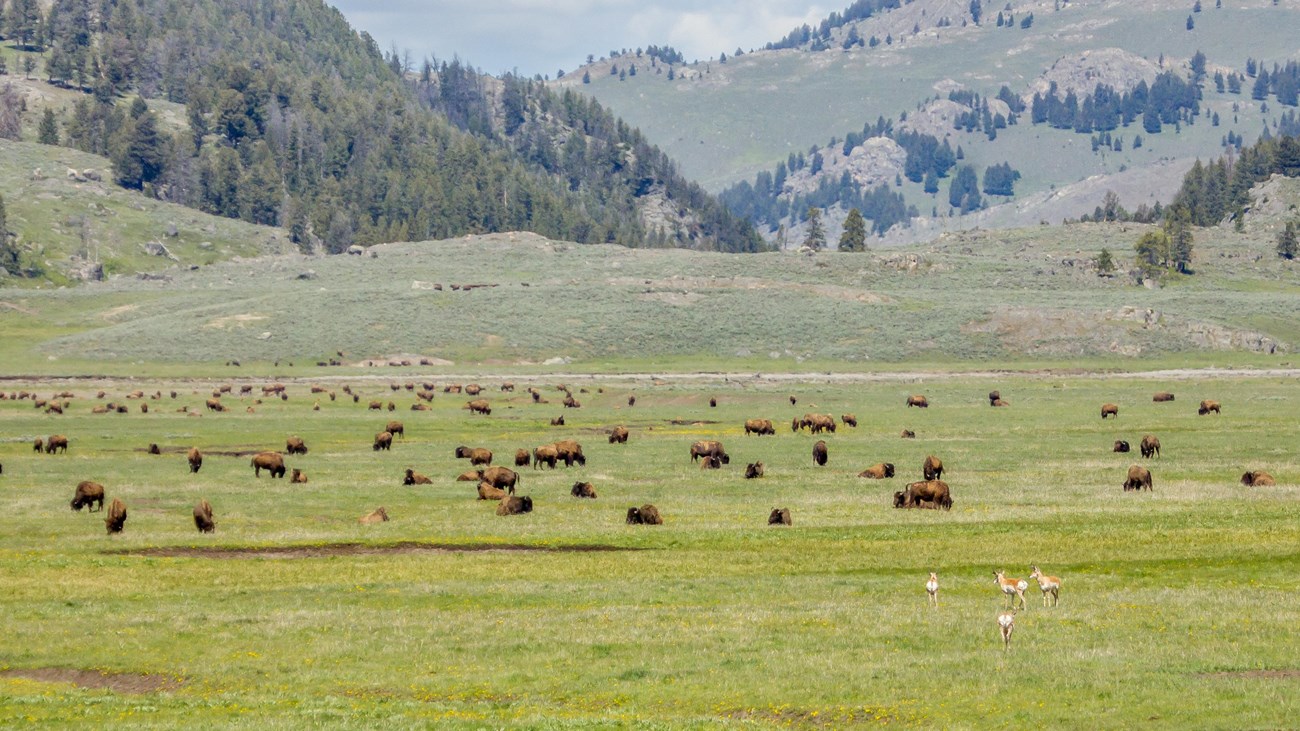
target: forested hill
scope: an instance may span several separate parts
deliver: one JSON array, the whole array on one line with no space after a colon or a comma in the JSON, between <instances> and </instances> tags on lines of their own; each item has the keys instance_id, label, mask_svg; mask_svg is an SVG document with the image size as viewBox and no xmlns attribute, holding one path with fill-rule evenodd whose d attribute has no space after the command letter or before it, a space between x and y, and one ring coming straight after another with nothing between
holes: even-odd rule
<instances>
[{"instance_id":1,"label":"forested hill","mask_svg":"<svg viewBox=\"0 0 1300 731\"><path fill-rule=\"evenodd\" d=\"M58 85L85 93L70 106L41 120L39 139L111 157L117 183L215 214L287 227L300 247L338 252L353 244L445 238L470 233L523 230L582 243L673 246L749 252L762 246L750 223L733 218L716 200L679 176L666 156L591 100L554 93L527 82L488 83L460 64L427 64L423 74L384 54L367 34L354 31L338 11L315 0L56 0L43 16L39 3L12 0L3 28L5 43L16 51L9 62ZM167 123L156 107L165 102L183 104L187 124ZM38 15L27 24L22 13Z\"/></svg>"}]
</instances>

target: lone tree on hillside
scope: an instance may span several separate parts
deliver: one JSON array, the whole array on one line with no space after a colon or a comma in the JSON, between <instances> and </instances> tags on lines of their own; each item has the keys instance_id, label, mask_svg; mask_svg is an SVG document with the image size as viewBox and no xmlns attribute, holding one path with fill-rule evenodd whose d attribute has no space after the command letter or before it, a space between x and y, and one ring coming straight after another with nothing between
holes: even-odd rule
<instances>
[{"instance_id":1,"label":"lone tree on hillside","mask_svg":"<svg viewBox=\"0 0 1300 731\"><path fill-rule=\"evenodd\" d=\"M851 209L844 222L844 229L837 245L840 251L857 252L862 252L866 250L866 223L858 208Z\"/></svg>"},{"instance_id":2,"label":"lone tree on hillside","mask_svg":"<svg viewBox=\"0 0 1300 731\"><path fill-rule=\"evenodd\" d=\"M1293 260L1297 252L1297 239L1296 226L1294 222L1287 222L1283 231L1278 234L1277 252L1278 256L1287 260Z\"/></svg>"},{"instance_id":3,"label":"lone tree on hillside","mask_svg":"<svg viewBox=\"0 0 1300 731\"><path fill-rule=\"evenodd\" d=\"M7 215L3 196L0 196L0 269L4 269L13 274L18 274L20 270L18 253L16 244L7 227Z\"/></svg>"},{"instance_id":4,"label":"lone tree on hillside","mask_svg":"<svg viewBox=\"0 0 1300 731\"><path fill-rule=\"evenodd\" d=\"M1111 275L1116 267L1111 253L1107 248L1103 248L1100 253L1097 260L1097 268L1100 276L1107 277Z\"/></svg>"},{"instance_id":5,"label":"lone tree on hillside","mask_svg":"<svg viewBox=\"0 0 1300 731\"><path fill-rule=\"evenodd\" d=\"M821 222L821 212L819 208L815 207L810 207L807 213L808 231L802 245L815 250L819 250L825 247L826 241L825 232Z\"/></svg>"}]
</instances>

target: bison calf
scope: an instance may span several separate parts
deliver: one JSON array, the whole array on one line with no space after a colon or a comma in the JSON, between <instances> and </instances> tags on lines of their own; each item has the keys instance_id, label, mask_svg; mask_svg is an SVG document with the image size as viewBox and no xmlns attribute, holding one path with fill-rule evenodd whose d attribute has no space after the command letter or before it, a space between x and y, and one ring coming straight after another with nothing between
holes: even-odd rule
<instances>
[{"instance_id":1,"label":"bison calf","mask_svg":"<svg viewBox=\"0 0 1300 731\"><path fill-rule=\"evenodd\" d=\"M390 519L384 507L381 506L367 515L360 517L358 520L360 524L367 525L375 524L383 522L388 522Z\"/></svg>"}]
</instances>

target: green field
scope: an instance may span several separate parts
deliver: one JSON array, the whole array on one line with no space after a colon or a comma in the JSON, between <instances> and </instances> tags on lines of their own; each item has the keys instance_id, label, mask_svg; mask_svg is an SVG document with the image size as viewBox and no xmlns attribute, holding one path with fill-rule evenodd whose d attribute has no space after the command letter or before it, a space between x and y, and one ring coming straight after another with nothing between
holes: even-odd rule
<instances>
[{"instance_id":1,"label":"green field","mask_svg":"<svg viewBox=\"0 0 1300 731\"><path fill-rule=\"evenodd\" d=\"M6 382L5 389L76 392L66 415L46 416L26 401L0 401L0 579L6 631L0 639L0 727L218 727L843 728L847 727L1284 728L1300 714L1300 669L1293 629L1300 617L1300 460L1295 451L1300 380L1293 371L1267 375L1168 377L1064 374L703 377L553 376L520 379L514 395L497 392L498 377L483 379L492 416L470 416L462 397L439 392L429 412L408 411L413 395L389 384L449 381L396 372L349 380L362 403L308 394L311 382L341 389L342 379L289 381L289 401L225 397L232 410L191 417L218 382L159 379ZM523 473L522 492L536 501L531 515L500 517L456 476L468 466L451 455L456 445L487 446L507 465L514 450L564 438L584 443L587 466ZM1004 604L991 572L1027 577L1030 563L1064 579L1059 608L1044 609L1033 584L1008 653L1003 651L994 620ZM955 502L952 512L894 510L889 496L915 478L927 453L942 457ZM253 478L247 457L220 455L281 446L288 435L301 435L312 450L287 462L310 476L307 485ZM107 537L99 514L72 513L66 503L82 479L98 480L130 510L124 535ZM811 436L783 426L806 411L857 414L861 426L829 435L830 465L810 465ZM1151 493L1124 493L1119 486L1138 454L1112 454L1113 439L1136 443L1147 432L1163 441ZM688 460L688 445L701 437L722 439L733 459L722 471L701 471ZM389 454L371 451L371 436L394 416L408 428ZM625 526L625 509L648 502L660 507L663 527ZM196 533L189 512L201 496L216 510L216 534ZM70 437L67 455L32 454L31 439L56 432ZM99 389L132 409L128 415L91 415ZM854 475L880 460L897 464L898 477L877 483ZM780 427L775 437L744 437L742 421L770 417ZM1279 486L1247 489L1236 482L1245 469L1272 472ZM195 444L208 453L201 473L188 475L183 450ZM939 573L941 607L929 609L923 586L929 570ZM567 493L575 478L593 482L600 498L582 502ZM604 430L620 423L632 429L628 445L608 445ZM401 487L407 466L434 478L433 486ZM393 521L364 527L356 519L382 504ZM145 415L124 394L162 390ZM793 527L765 526L772 507L790 508ZM583 408L561 409L558 379L564 378ZM1201 397L1222 400L1223 415L1196 416ZM930 409L907 409L903 399L916 391L929 395ZM742 480L744 464L764 460L766 478ZM1011 408L989 409L984 393L998 387ZM394 414L366 410L370 398L395 402ZM1120 404L1118 421L1097 418L1104 401ZM532 385L551 402L534 406L524 388ZM1151 403L1156 390L1173 390L1177 402ZM219 550L280 549L264 555Z\"/></svg>"}]
</instances>

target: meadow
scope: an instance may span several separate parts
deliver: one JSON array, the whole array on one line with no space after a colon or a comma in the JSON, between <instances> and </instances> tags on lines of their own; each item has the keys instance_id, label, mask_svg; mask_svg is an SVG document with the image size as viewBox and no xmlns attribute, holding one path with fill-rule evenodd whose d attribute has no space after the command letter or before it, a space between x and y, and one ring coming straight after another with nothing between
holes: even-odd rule
<instances>
[{"instance_id":1,"label":"meadow","mask_svg":"<svg viewBox=\"0 0 1300 731\"><path fill-rule=\"evenodd\" d=\"M76 392L64 416L45 415L26 401L0 401L0 617L0 725L7 727L256 728L848 728L853 727L1284 728L1300 714L1300 675L1293 629L1300 617L1299 381L1293 372L1174 376L1067 372L666 376L554 375L518 377L513 395L497 391L501 376L480 377L494 411L484 418L461 409L467 397L438 392L428 412L409 411L416 398L399 384L452 381L417 368L287 380L289 401L228 397L229 412L194 415L219 382L152 375L147 364L135 378L8 380L4 389ZM503 518L454 477L469 467L452 455L458 445L487 446L507 466L515 450L566 438L584 443L586 467L520 471L535 512ZM1005 606L992 571L1027 578L1031 563L1064 579L1059 606L1045 609L1032 582L1009 651L1003 652L994 619ZM955 503L951 512L891 509L891 494L916 478L927 453L942 458ZM107 537L101 517L67 509L78 480L97 480L129 507L125 533ZM302 436L311 452L286 460L309 475L308 485L253 477L246 451L281 448L289 435ZM788 430L789 420L806 412L856 413L860 426L817 437ZM687 456L692 441L720 438L733 459L720 471L701 471ZM1115 438L1136 444L1148 432L1164 442L1159 459L1110 452ZM1154 491L1125 494L1120 487L1129 464L1142 462L1154 473ZM662 511L663 526L626 526L625 510L649 501ZM390 453L371 450L372 437L392 417L407 426ZM190 509L202 497L216 509L216 533L197 533ZM56 433L70 437L67 455L33 454L31 439ZM1245 469L1269 471L1279 486L1244 489L1237 480ZM861 480L856 473L882 460L898 467L893 480ZM777 436L743 436L746 418L772 418ZM92 415L98 389L131 413ZM931 570L940 575L940 607L929 608L923 584ZM189 474L183 453L192 444L208 453L200 473ZM818 437L829 443L830 464L813 467L809 451ZM382 504L392 522L363 527L356 519ZM621 423L632 431L627 445L607 444L606 430ZM408 466L433 478L432 486L402 487ZM766 526L772 507L790 508L793 526ZM597 500L569 497L575 479L594 483ZM144 414L126 392L163 393ZM1200 398L1222 400L1222 415L1197 416ZM569 385L582 408L562 409L559 381ZM1012 406L991 410L984 395L996 387ZM744 481L744 465L765 461L766 477ZM926 393L930 409L906 408L909 393ZM1117 402L1119 419L1100 421L1099 405ZM338 401L307 393L314 382L336 391ZM366 410L370 399L395 402L396 412ZM1158 389L1177 393L1173 403L1152 403ZM536 386L550 403L532 404L527 386ZM340 391L346 383L362 398L356 405Z\"/></svg>"}]
</instances>

